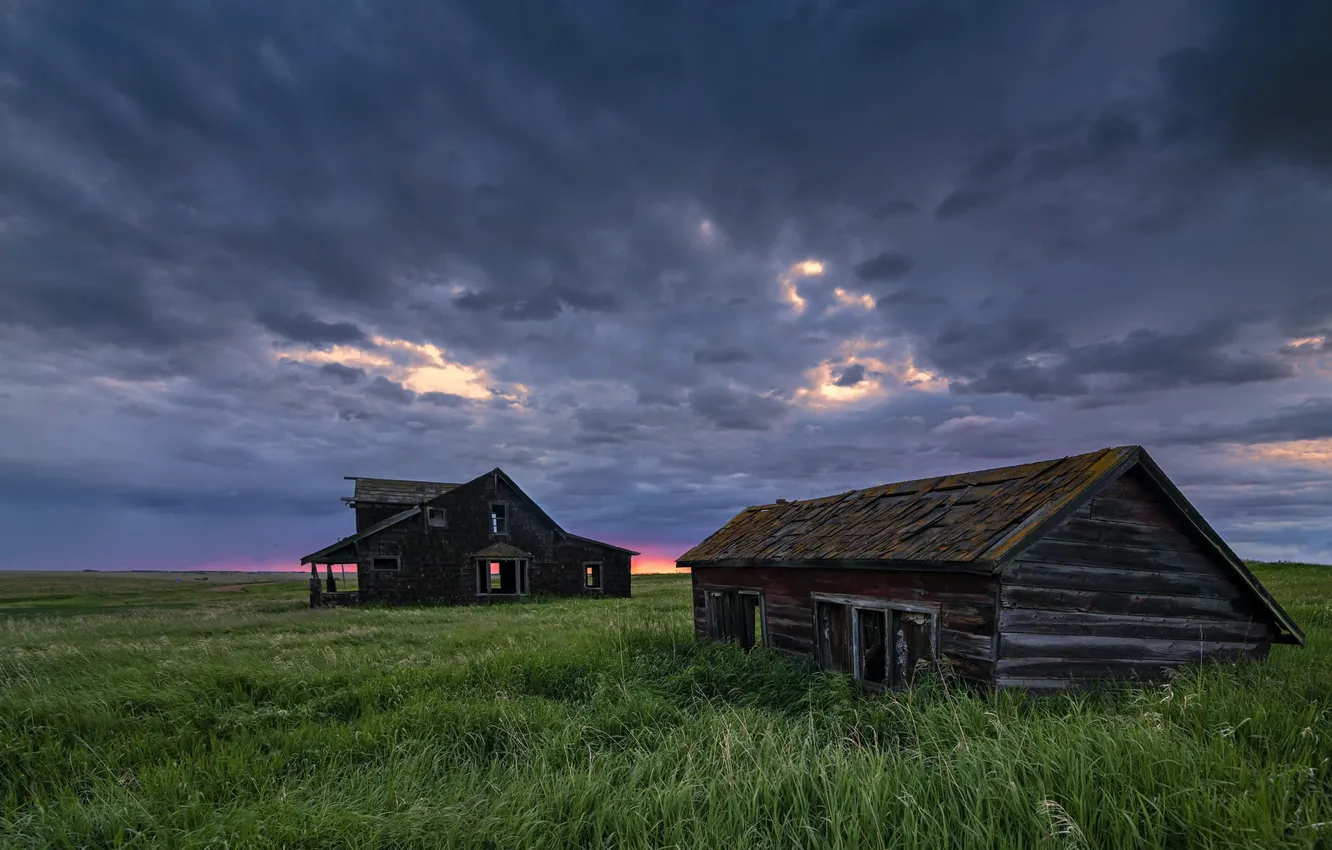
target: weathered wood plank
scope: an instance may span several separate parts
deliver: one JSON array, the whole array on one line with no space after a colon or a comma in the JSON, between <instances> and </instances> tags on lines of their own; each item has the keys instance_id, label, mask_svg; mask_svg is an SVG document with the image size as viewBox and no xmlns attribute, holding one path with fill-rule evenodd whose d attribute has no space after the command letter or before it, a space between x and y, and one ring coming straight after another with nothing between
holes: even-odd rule
<instances>
[{"instance_id":1,"label":"weathered wood plank","mask_svg":"<svg viewBox=\"0 0 1332 850\"><path fill-rule=\"evenodd\" d=\"M1015 585L1005 585L1001 591L1001 604L1006 608L1052 609L1111 614L1137 614L1151 616L1202 616L1220 619L1246 619L1255 614L1253 603L1245 598L1219 599L1184 596L1103 591L1085 591Z\"/></svg>"},{"instance_id":2,"label":"weathered wood plank","mask_svg":"<svg viewBox=\"0 0 1332 850\"><path fill-rule=\"evenodd\" d=\"M1154 594L1205 596L1215 598L1228 598L1243 595L1237 583L1222 575L1169 571L1130 570L1095 566L1019 560L1004 569L1004 581L1022 585L1080 590L1112 590Z\"/></svg>"},{"instance_id":3,"label":"weathered wood plank","mask_svg":"<svg viewBox=\"0 0 1332 850\"><path fill-rule=\"evenodd\" d=\"M1060 657L1070 659L1138 659L1144 662L1157 660L1170 661L1206 660L1221 657L1235 657L1252 654L1258 646L1255 642L1228 642L1160 639L1119 636L1081 636L1014 633L1004 633L1001 642L1001 659Z\"/></svg>"},{"instance_id":4,"label":"weathered wood plank","mask_svg":"<svg viewBox=\"0 0 1332 850\"><path fill-rule=\"evenodd\" d=\"M1092 613L1074 611L1004 608L999 615L999 631L1006 636L1011 633L1070 635L1089 635L1220 641L1254 641L1269 640L1276 635L1271 626L1265 622L1240 619L1220 619Z\"/></svg>"},{"instance_id":5,"label":"weathered wood plank","mask_svg":"<svg viewBox=\"0 0 1332 850\"><path fill-rule=\"evenodd\" d=\"M1024 561L1045 561L1066 564L1081 564L1128 569L1168 572L1195 572L1221 575L1226 574L1222 567L1202 552L1173 551L1167 552L1130 547L1110 548L1087 542L1044 539L1023 552L1021 556Z\"/></svg>"},{"instance_id":6,"label":"weathered wood plank","mask_svg":"<svg viewBox=\"0 0 1332 850\"><path fill-rule=\"evenodd\" d=\"M1040 658L1000 658L995 667L995 678L1035 678L1083 680L1109 678L1133 678L1150 679L1163 677L1167 670L1195 663L1191 660L1179 661L1128 659L1072 659L1060 657L1044 657ZM1208 660L1222 660L1221 655Z\"/></svg>"},{"instance_id":7,"label":"weathered wood plank","mask_svg":"<svg viewBox=\"0 0 1332 850\"><path fill-rule=\"evenodd\" d=\"M996 687L1003 688L1023 688L1034 691L1055 691L1068 690L1071 686L1070 680L1065 679L1033 678L996 677L994 681Z\"/></svg>"},{"instance_id":8,"label":"weathered wood plank","mask_svg":"<svg viewBox=\"0 0 1332 850\"><path fill-rule=\"evenodd\" d=\"M1084 542L1107 546L1127 546L1158 551L1194 551L1198 546L1190 536L1174 530L1073 516L1066 520L1049 533L1045 539L1076 542Z\"/></svg>"},{"instance_id":9,"label":"weathered wood plank","mask_svg":"<svg viewBox=\"0 0 1332 850\"><path fill-rule=\"evenodd\" d=\"M940 630L940 652L946 656L962 656L989 663L991 659L993 638L989 635L978 635L966 633L945 628Z\"/></svg>"},{"instance_id":10,"label":"weathered wood plank","mask_svg":"<svg viewBox=\"0 0 1332 850\"><path fill-rule=\"evenodd\" d=\"M812 641L804 640L789 634L773 632L769 640L773 648L805 655L812 655L813 651Z\"/></svg>"},{"instance_id":11,"label":"weathered wood plank","mask_svg":"<svg viewBox=\"0 0 1332 850\"><path fill-rule=\"evenodd\" d=\"M1105 521L1123 522L1178 531L1183 531L1184 526L1166 505L1135 498L1129 498L1104 495L1095 498L1086 506L1087 516L1093 519Z\"/></svg>"}]
</instances>

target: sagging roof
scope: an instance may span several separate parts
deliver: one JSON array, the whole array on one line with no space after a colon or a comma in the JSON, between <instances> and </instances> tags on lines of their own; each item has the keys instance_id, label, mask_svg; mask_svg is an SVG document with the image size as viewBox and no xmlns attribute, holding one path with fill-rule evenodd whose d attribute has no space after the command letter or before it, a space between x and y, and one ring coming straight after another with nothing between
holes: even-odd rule
<instances>
[{"instance_id":1,"label":"sagging roof","mask_svg":"<svg viewBox=\"0 0 1332 850\"><path fill-rule=\"evenodd\" d=\"M355 481L354 495L350 497L342 497L343 501L355 504L417 505L434 498L459 486L455 483L345 476L346 480Z\"/></svg>"},{"instance_id":2,"label":"sagging roof","mask_svg":"<svg viewBox=\"0 0 1332 850\"><path fill-rule=\"evenodd\" d=\"M421 510L420 506L416 506L385 519L351 536L344 538L325 548L301 558L301 564L318 563L356 563L357 557L354 544L363 539L419 514Z\"/></svg>"},{"instance_id":3,"label":"sagging roof","mask_svg":"<svg viewBox=\"0 0 1332 850\"><path fill-rule=\"evenodd\" d=\"M782 502L746 508L717 531L682 555L677 562L680 567L721 563L801 561L890 561L985 565L1000 561L1052 518L1071 505L1097 481L1137 460L1139 447L1126 445L1053 460L882 485L809 500Z\"/></svg>"}]
</instances>

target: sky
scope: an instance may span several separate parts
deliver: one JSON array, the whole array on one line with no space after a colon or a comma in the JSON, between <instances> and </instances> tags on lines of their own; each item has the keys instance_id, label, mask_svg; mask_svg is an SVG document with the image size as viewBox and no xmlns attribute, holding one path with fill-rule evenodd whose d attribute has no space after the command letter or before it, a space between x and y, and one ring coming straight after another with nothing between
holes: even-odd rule
<instances>
[{"instance_id":1,"label":"sky","mask_svg":"<svg viewBox=\"0 0 1332 850\"><path fill-rule=\"evenodd\" d=\"M348 475L463 481L500 466L569 531L641 550L640 566L664 565L747 505L1140 443L1243 557L1332 561L1332 5L1322 0L1041 0L736 1L464 0L0 2L0 533L0 568L280 568L352 531Z\"/></svg>"}]
</instances>

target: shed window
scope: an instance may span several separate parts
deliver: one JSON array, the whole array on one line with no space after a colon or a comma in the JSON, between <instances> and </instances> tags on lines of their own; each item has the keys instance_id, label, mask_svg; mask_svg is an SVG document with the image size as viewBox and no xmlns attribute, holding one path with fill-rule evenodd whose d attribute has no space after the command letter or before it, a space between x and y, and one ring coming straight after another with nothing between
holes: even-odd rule
<instances>
[{"instance_id":1,"label":"shed window","mask_svg":"<svg viewBox=\"0 0 1332 850\"><path fill-rule=\"evenodd\" d=\"M584 583L586 589L595 590L600 590L602 587L602 562L586 562L584 565Z\"/></svg>"},{"instance_id":2,"label":"shed window","mask_svg":"<svg viewBox=\"0 0 1332 850\"><path fill-rule=\"evenodd\" d=\"M710 589L705 592L706 615L710 637L723 642L736 642L746 649L765 644L767 640L762 593L756 590L736 589Z\"/></svg>"},{"instance_id":3,"label":"shed window","mask_svg":"<svg viewBox=\"0 0 1332 850\"><path fill-rule=\"evenodd\" d=\"M491 534L508 534L507 515L507 505L500 503L492 503L490 511Z\"/></svg>"},{"instance_id":4,"label":"shed window","mask_svg":"<svg viewBox=\"0 0 1332 850\"><path fill-rule=\"evenodd\" d=\"M926 605L885 602L879 599L816 599L815 619L818 662L824 670L849 673L862 682L874 688L909 685L921 664L937 660L937 611Z\"/></svg>"},{"instance_id":5,"label":"shed window","mask_svg":"<svg viewBox=\"0 0 1332 850\"><path fill-rule=\"evenodd\" d=\"M528 569L528 561L524 559L494 561L477 561L476 568L477 594L482 596L503 595L515 596L529 594Z\"/></svg>"},{"instance_id":6,"label":"shed window","mask_svg":"<svg viewBox=\"0 0 1332 850\"><path fill-rule=\"evenodd\" d=\"M400 558L396 556L377 556L372 559L372 569L378 571L385 571L383 570L395 571L400 569Z\"/></svg>"},{"instance_id":7,"label":"shed window","mask_svg":"<svg viewBox=\"0 0 1332 850\"><path fill-rule=\"evenodd\" d=\"M426 509L427 517L427 523L429 527L447 528L447 516L445 508L430 507Z\"/></svg>"}]
</instances>

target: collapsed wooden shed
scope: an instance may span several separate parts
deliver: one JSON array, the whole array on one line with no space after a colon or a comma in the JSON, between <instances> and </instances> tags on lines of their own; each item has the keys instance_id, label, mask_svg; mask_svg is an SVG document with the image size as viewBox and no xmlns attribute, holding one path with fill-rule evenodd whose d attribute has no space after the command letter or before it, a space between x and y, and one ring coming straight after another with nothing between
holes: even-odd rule
<instances>
[{"instance_id":1,"label":"collapsed wooden shed","mask_svg":"<svg viewBox=\"0 0 1332 850\"><path fill-rule=\"evenodd\" d=\"M965 678L996 686L1055 688L1106 678L1156 678L1168 669L1196 661L1266 656L1272 643L1303 644L1302 631L1141 447L1125 446L1041 462L879 486L821 498L748 507L677 560L677 567L691 567L696 634L811 656L825 669L849 673L872 688L907 684L924 661L944 660Z\"/></svg>"}]
</instances>

